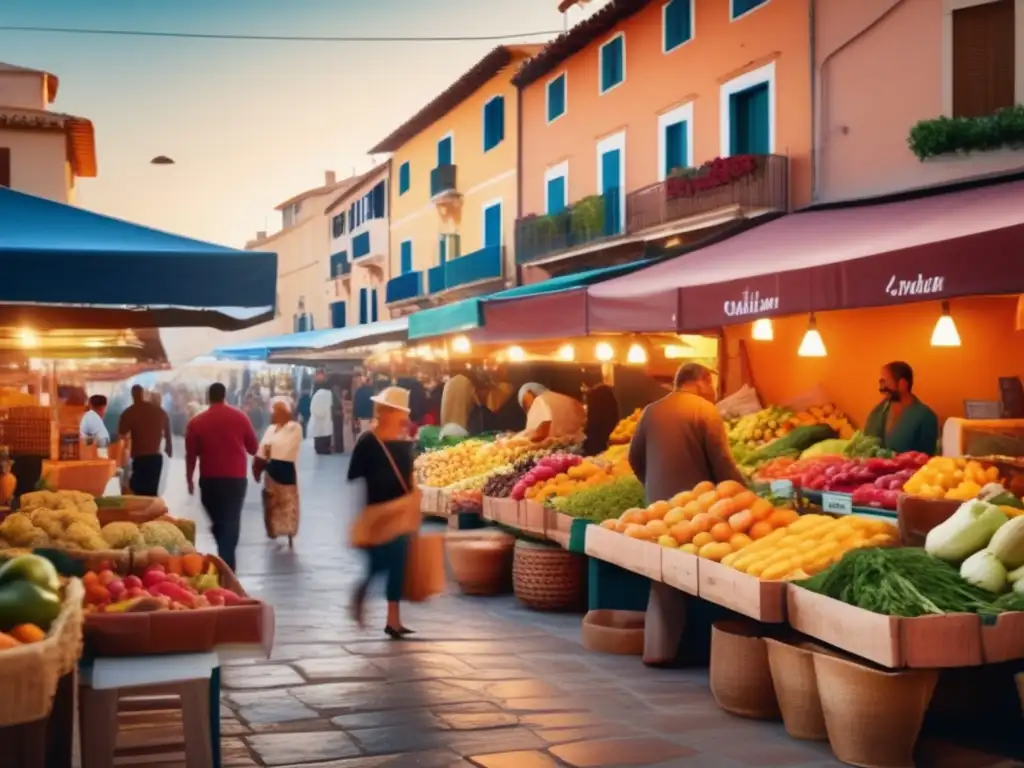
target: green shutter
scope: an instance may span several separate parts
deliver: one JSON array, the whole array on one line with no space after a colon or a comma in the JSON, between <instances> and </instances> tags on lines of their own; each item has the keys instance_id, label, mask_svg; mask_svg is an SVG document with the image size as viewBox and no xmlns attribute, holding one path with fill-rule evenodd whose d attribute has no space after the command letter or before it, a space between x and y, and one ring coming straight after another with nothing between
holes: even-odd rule
<instances>
[{"instance_id":1,"label":"green shutter","mask_svg":"<svg viewBox=\"0 0 1024 768\"><path fill-rule=\"evenodd\" d=\"M403 194L409 190L410 186L410 165L408 161L400 165L399 174L399 195Z\"/></svg>"},{"instance_id":2,"label":"green shutter","mask_svg":"<svg viewBox=\"0 0 1024 768\"><path fill-rule=\"evenodd\" d=\"M766 3L768 0L730 0L731 4L731 18L734 19Z\"/></svg>"},{"instance_id":3,"label":"green shutter","mask_svg":"<svg viewBox=\"0 0 1024 768\"><path fill-rule=\"evenodd\" d=\"M768 83L761 83L730 96L730 155L751 154L769 155L770 147L770 128L769 87Z\"/></svg>"},{"instance_id":4,"label":"green shutter","mask_svg":"<svg viewBox=\"0 0 1024 768\"><path fill-rule=\"evenodd\" d=\"M673 170L687 167L688 148L687 125L686 121L680 121L665 127L665 174L669 175Z\"/></svg>"},{"instance_id":5,"label":"green shutter","mask_svg":"<svg viewBox=\"0 0 1024 768\"><path fill-rule=\"evenodd\" d=\"M566 77L564 73L553 80L547 85L547 121L552 121L564 114L566 103Z\"/></svg>"},{"instance_id":6,"label":"green shutter","mask_svg":"<svg viewBox=\"0 0 1024 768\"><path fill-rule=\"evenodd\" d=\"M670 51L689 40L692 34L691 0L671 0L664 7L664 51Z\"/></svg>"},{"instance_id":7,"label":"green shutter","mask_svg":"<svg viewBox=\"0 0 1024 768\"><path fill-rule=\"evenodd\" d=\"M606 91L623 81L624 75L624 37L622 33L601 47L601 90Z\"/></svg>"}]
</instances>

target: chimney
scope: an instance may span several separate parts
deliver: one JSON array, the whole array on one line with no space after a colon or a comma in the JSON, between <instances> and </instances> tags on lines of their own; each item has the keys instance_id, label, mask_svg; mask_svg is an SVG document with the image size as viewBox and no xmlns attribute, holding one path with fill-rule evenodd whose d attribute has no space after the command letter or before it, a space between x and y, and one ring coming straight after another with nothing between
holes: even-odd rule
<instances>
[{"instance_id":1,"label":"chimney","mask_svg":"<svg viewBox=\"0 0 1024 768\"><path fill-rule=\"evenodd\" d=\"M325 186L333 186L336 182L336 176L335 171L329 170L325 172Z\"/></svg>"}]
</instances>

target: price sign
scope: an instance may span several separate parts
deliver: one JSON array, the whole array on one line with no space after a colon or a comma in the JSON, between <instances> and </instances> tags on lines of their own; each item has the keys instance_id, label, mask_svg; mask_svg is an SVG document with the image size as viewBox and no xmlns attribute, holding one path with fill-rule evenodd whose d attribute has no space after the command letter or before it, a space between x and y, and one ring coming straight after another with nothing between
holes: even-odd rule
<instances>
[{"instance_id":1,"label":"price sign","mask_svg":"<svg viewBox=\"0 0 1024 768\"><path fill-rule=\"evenodd\" d=\"M852 513L852 497L848 495L827 493L822 494L822 510L828 513L847 515Z\"/></svg>"},{"instance_id":2,"label":"price sign","mask_svg":"<svg viewBox=\"0 0 1024 768\"><path fill-rule=\"evenodd\" d=\"M772 495L781 498L791 498L793 495L794 487L792 481L788 480L775 480L770 483L770 488Z\"/></svg>"}]
</instances>

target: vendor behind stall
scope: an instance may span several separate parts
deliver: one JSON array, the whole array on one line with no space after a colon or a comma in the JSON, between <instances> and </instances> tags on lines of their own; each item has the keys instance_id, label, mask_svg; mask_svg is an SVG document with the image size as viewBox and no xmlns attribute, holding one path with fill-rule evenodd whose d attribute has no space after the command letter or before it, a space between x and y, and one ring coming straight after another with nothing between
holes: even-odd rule
<instances>
[{"instance_id":1,"label":"vendor behind stall","mask_svg":"<svg viewBox=\"0 0 1024 768\"><path fill-rule=\"evenodd\" d=\"M442 430L452 427L457 427L463 434L468 434L470 427L470 416L478 401L475 383L468 376L461 374L456 374L444 386L441 402L441 422Z\"/></svg>"},{"instance_id":2,"label":"vendor behind stall","mask_svg":"<svg viewBox=\"0 0 1024 768\"><path fill-rule=\"evenodd\" d=\"M586 412L582 404L573 398L550 390L539 383L527 383L520 388L518 399L521 407L527 415L526 431L536 443L548 438L561 438L581 434L586 423Z\"/></svg>"},{"instance_id":3,"label":"vendor behind stall","mask_svg":"<svg viewBox=\"0 0 1024 768\"><path fill-rule=\"evenodd\" d=\"M88 400L89 409L84 414L80 423L80 435L89 442L101 447L106 447L110 441L110 436L104 421L104 416L109 402L104 395L93 395Z\"/></svg>"},{"instance_id":4,"label":"vendor behind stall","mask_svg":"<svg viewBox=\"0 0 1024 768\"><path fill-rule=\"evenodd\" d=\"M936 454L939 436L938 416L912 393L914 381L913 369L906 362L894 361L882 367L879 382L879 392L885 397L868 415L863 431L866 435L881 440L883 447L897 453L916 451L932 456Z\"/></svg>"},{"instance_id":5,"label":"vendor behind stall","mask_svg":"<svg viewBox=\"0 0 1024 768\"><path fill-rule=\"evenodd\" d=\"M609 439L619 420L619 413L618 404L613 389L605 384L600 384L585 390L584 395L586 406L586 436L583 446L583 452L585 456L594 456L601 453L609 447Z\"/></svg>"}]
</instances>

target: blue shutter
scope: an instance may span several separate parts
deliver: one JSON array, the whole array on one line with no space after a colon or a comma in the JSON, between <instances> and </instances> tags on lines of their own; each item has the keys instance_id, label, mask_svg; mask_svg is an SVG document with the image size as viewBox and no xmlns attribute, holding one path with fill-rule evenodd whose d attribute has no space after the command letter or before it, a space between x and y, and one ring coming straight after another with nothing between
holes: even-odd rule
<instances>
[{"instance_id":1,"label":"blue shutter","mask_svg":"<svg viewBox=\"0 0 1024 768\"><path fill-rule=\"evenodd\" d=\"M484 237L483 248L501 246L502 216L502 207L500 203L488 207L484 212Z\"/></svg>"},{"instance_id":2,"label":"blue shutter","mask_svg":"<svg viewBox=\"0 0 1024 768\"><path fill-rule=\"evenodd\" d=\"M359 325L365 325L368 321L368 292L366 287L361 287L359 294Z\"/></svg>"},{"instance_id":3,"label":"blue shutter","mask_svg":"<svg viewBox=\"0 0 1024 768\"><path fill-rule=\"evenodd\" d=\"M401 195L408 191L410 187L410 165L408 161L400 165L399 172L399 195Z\"/></svg>"},{"instance_id":4,"label":"blue shutter","mask_svg":"<svg viewBox=\"0 0 1024 768\"><path fill-rule=\"evenodd\" d=\"M437 142L437 167L452 165L452 137L448 136Z\"/></svg>"},{"instance_id":5,"label":"blue shutter","mask_svg":"<svg viewBox=\"0 0 1024 768\"><path fill-rule=\"evenodd\" d=\"M413 264L412 241L402 241L400 248L400 268L403 275L413 271Z\"/></svg>"},{"instance_id":6,"label":"blue shutter","mask_svg":"<svg viewBox=\"0 0 1024 768\"><path fill-rule=\"evenodd\" d=\"M668 52L689 40L692 34L691 0L671 0L664 8L664 50Z\"/></svg>"},{"instance_id":7,"label":"blue shutter","mask_svg":"<svg viewBox=\"0 0 1024 768\"><path fill-rule=\"evenodd\" d=\"M685 120L666 126L664 139L665 145L665 174L669 175L673 170L687 167L688 148L687 143L687 125Z\"/></svg>"},{"instance_id":8,"label":"blue shutter","mask_svg":"<svg viewBox=\"0 0 1024 768\"><path fill-rule=\"evenodd\" d=\"M552 178L547 181L547 209L546 213L550 215L559 213L564 210L566 202L566 180L564 176Z\"/></svg>"},{"instance_id":9,"label":"blue shutter","mask_svg":"<svg viewBox=\"0 0 1024 768\"><path fill-rule=\"evenodd\" d=\"M347 323L346 308L346 301L339 301L331 304L331 314L332 328L345 328Z\"/></svg>"},{"instance_id":10,"label":"blue shutter","mask_svg":"<svg viewBox=\"0 0 1024 768\"><path fill-rule=\"evenodd\" d=\"M444 265L447 260L447 238L442 235L439 240L439 247L438 251L439 255L439 265Z\"/></svg>"},{"instance_id":11,"label":"blue shutter","mask_svg":"<svg viewBox=\"0 0 1024 768\"><path fill-rule=\"evenodd\" d=\"M605 205L604 230L604 235L616 235L622 232L622 223L621 200L622 190L620 186L621 152L617 148L604 153L601 158L602 166L602 190Z\"/></svg>"},{"instance_id":12,"label":"blue shutter","mask_svg":"<svg viewBox=\"0 0 1024 768\"><path fill-rule=\"evenodd\" d=\"M385 182L381 180L373 189L371 193L371 208L372 210L371 217L375 219L385 218L386 212L386 193Z\"/></svg>"},{"instance_id":13,"label":"blue shutter","mask_svg":"<svg viewBox=\"0 0 1024 768\"><path fill-rule=\"evenodd\" d=\"M547 87L547 119L549 122L556 119L565 113L566 105L566 75L563 73L549 83Z\"/></svg>"},{"instance_id":14,"label":"blue shutter","mask_svg":"<svg viewBox=\"0 0 1024 768\"><path fill-rule=\"evenodd\" d=\"M498 145L504 140L505 128L504 98L500 96L492 99L484 106L484 141L483 150L486 152Z\"/></svg>"},{"instance_id":15,"label":"blue shutter","mask_svg":"<svg viewBox=\"0 0 1024 768\"><path fill-rule=\"evenodd\" d=\"M378 322L378 289L374 287L371 291L371 322Z\"/></svg>"},{"instance_id":16,"label":"blue shutter","mask_svg":"<svg viewBox=\"0 0 1024 768\"><path fill-rule=\"evenodd\" d=\"M731 18L735 19L741 15L750 11L767 2L767 0L730 0L731 4Z\"/></svg>"},{"instance_id":17,"label":"blue shutter","mask_svg":"<svg viewBox=\"0 0 1024 768\"><path fill-rule=\"evenodd\" d=\"M769 87L768 83L762 83L730 96L730 155L753 154L768 155L770 148L770 138Z\"/></svg>"},{"instance_id":18,"label":"blue shutter","mask_svg":"<svg viewBox=\"0 0 1024 768\"><path fill-rule=\"evenodd\" d=\"M603 93L623 81L624 77L624 36L620 34L601 48L601 89Z\"/></svg>"}]
</instances>

